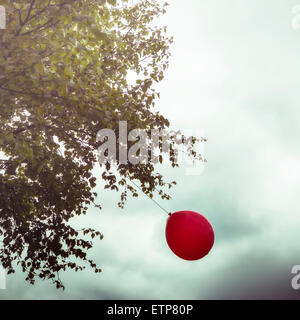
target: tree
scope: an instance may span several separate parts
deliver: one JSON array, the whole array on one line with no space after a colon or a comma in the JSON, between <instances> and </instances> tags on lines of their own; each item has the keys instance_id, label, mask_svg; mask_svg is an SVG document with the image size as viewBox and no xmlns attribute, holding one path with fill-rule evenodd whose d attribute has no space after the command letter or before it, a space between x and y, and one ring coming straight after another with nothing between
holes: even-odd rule
<instances>
[{"instance_id":1,"label":"tree","mask_svg":"<svg viewBox=\"0 0 300 320\"><path fill-rule=\"evenodd\" d=\"M34 0L2 1L7 13L7 29L0 31L0 146L2 157L0 161L0 235L3 239L0 255L1 263L12 274L18 264L27 275L26 279L33 285L36 278L51 279L59 289L64 287L59 277L59 271L68 269L83 270L87 262L97 273L101 271L93 260L88 258L87 252L94 244L83 236L104 238L100 232L92 229L75 230L70 224L70 219L77 215L86 214L88 207L93 204L100 208L95 202L97 195L93 190L96 181L91 172L97 160L96 151L100 144L95 138L99 129L108 128L118 131L119 120L127 121L129 128L154 129L168 129L169 121L158 113L151 111L159 94L153 88L153 84L162 80L168 65L169 47L173 39L166 37L166 27L153 27L153 20L165 12L167 4L160 5L156 0L142 0L130 5L128 1L102 0ZM156 190L162 198L170 199L164 189L176 182L166 183L161 174L155 172L154 163L133 165L117 163L118 175L112 173L111 166L108 162L103 169L102 177L106 183L106 188L121 192L120 208L124 206L128 190L137 197L136 189L126 183L127 179L137 181L144 192L152 198ZM130 70L137 75L136 83L130 85L127 74ZM198 156L193 149L196 139L192 138L188 148L192 156ZM171 148L170 158L173 166L177 166L174 156L176 150ZM177 142L173 139L173 147Z\"/></svg>"}]
</instances>

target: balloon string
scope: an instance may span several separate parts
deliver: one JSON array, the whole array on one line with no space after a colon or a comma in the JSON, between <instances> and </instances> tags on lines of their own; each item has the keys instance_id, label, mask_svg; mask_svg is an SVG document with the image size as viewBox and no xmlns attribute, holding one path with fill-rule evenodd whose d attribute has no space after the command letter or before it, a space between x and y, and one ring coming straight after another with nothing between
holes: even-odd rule
<instances>
[{"instance_id":1,"label":"balloon string","mask_svg":"<svg viewBox=\"0 0 300 320\"><path fill-rule=\"evenodd\" d=\"M134 181L130 180L126 177L127 181L128 180L138 188L141 192L151 200L159 207L165 212L169 215L171 215L171 213L169 212L164 208L155 200L152 198L141 189Z\"/></svg>"},{"instance_id":2,"label":"balloon string","mask_svg":"<svg viewBox=\"0 0 300 320\"><path fill-rule=\"evenodd\" d=\"M141 189L135 182L128 178L127 174L125 172L124 176L126 180L130 182L146 196L152 201L161 209L170 216L171 216L171 213L169 212L163 207L155 200L152 198ZM117 167L113 162L114 167L117 169ZM155 187L154 189L157 191Z\"/></svg>"}]
</instances>

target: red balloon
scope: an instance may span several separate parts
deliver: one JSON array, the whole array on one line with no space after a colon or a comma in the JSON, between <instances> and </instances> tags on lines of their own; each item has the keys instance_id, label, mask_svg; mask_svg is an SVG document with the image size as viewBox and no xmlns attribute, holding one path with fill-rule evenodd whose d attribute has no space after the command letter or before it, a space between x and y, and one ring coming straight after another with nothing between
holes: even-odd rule
<instances>
[{"instance_id":1,"label":"red balloon","mask_svg":"<svg viewBox=\"0 0 300 320\"><path fill-rule=\"evenodd\" d=\"M166 240L171 250L179 257L185 260L197 260L202 258L209 253L214 243L214 232L212 226L206 218L197 212L189 211L179 211L171 214L167 221L165 235L166 233Z\"/></svg>"}]
</instances>

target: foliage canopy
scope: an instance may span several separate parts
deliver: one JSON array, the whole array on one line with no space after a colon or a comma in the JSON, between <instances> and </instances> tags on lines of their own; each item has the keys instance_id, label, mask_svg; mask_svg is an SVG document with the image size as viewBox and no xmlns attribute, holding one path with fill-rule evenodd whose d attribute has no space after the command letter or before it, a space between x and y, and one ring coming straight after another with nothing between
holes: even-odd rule
<instances>
[{"instance_id":1,"label":"foliage canopy","mask_svg":"<svg viewBox=\"0 0 300 320\"><path fill-rule=\"evenodd\" d=\"M104 237L99 231L90 229L74 230L69 222L72 217L86 213L88 207L95 202L97 195L93 190L96 179L91 172L97 160L96 152L97 148L96 135L101 128L111 128L117 132L119 121L128 121L128 128L155 129L165 129L169 127L169 121L158 113L151 111L158 94L153 88L153 84L162 80L168 66L169 50L172 38L167 38L165 27L153 27L153 20L165 12L166 4L160 4L154 0L142 0L134 3L124 0L33 0L11 1L7 0L0 3L6 7L7 17L7 29L0 31L0 142L1 159L0 164L0 231L3 241L0 251L0 260L9 273L15 272L15 261L27 275L26 280L34 284L36 277L52 280L58 288L64 288L59 276L59 271L69 269L82 270L87 262L97 273L101 271L87 255L87 250L92 248L92 242L85 239L84 235ZM106 188L122 192L119 206L123 207L128 189L136 197L137 191L126 183L126 179L137 180L145 193L152 197L156 189L162 198L170 198L162 189L173 184L165 182L161 174L155 172L154 164L143 165L117 165L118 177L112 173L109 163L105 166L102 177L106 182ZM134 85L128 82L128 71L134 72L138 79Z\"/></svg>"}]
</instances>

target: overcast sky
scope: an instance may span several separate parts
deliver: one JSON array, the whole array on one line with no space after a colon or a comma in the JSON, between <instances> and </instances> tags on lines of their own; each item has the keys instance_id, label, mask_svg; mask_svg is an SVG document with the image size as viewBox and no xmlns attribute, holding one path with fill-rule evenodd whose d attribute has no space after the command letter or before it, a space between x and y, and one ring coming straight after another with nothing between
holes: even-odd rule
<instances>
[{"instance_id":1,"label":"overcast sky","mask_svg":"<svg viewBox=\"0 0 300 320\"><path fill-rule=\"evenodd\" d=\"M104 272L99 275L88 270L75 274L71 272L60 275L66 286L66 292L57 291L47 282L39 282L33 287L24 282L24 274L20 273L7 277L7 290L0 290L0 299L252 299L300 298L300 293L291 288L291 267L300 263L300 217L299 213L300 175L299 129L300 125L300 30L294 30L291 24L293 7L300 2L296 0L171 0L167 15L158 23L167 25L169 34L175 36L169 70L160 88L161 100L157 102L157 108L170 120L174 128L202 130L208 139L205 149L205 156L208 161L201 175L188 175L187 166L174 170L163 166L162 171L168 180L177 180L178 184L172 192L173 200L160 202L170 211L193 210L204 214L215 229L215 244L210 254L198 262L181 261L169 249L163 236L167 215L142 195L138 200L130 200L123 211L117 207L118 196L102 190L101 180L98 185L99 201L103 206L102 213L91 207L89 216L75 222L80 225L96 227L104 234L104 240L95 243L92 255Z\"/></svg>"}]
</instances>

